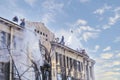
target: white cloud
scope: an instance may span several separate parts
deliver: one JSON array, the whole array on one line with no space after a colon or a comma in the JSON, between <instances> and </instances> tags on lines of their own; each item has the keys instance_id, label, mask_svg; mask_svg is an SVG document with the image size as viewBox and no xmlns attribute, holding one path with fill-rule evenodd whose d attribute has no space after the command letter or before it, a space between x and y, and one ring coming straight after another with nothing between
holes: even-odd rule
<instances>
[{"instance_id":1,"label":"white cloud","mask_svg":"<svg viewBox=\"0 0 120 80\"><path fill-rule=\"evenodd\" d=\"M120 71L120 68L113 68L114 71Z\"/></svg>"},{"instance_id":2,"label":"white cloud","mask_svg":"<svg viewBox=\"0 0 120 80\"><path fill-rule=\"evenodd\" d=\"M43 8L48 10L51 11L61 11L64 5L63 3L58 3L54 1L56 0L45 0L47 1L43 2L42 6Z\"/></svg>"},{"instance_id":3,"label":"white cloud","mask_svg":"<svg viewBox=\"0 0 120 80\"><path fill-rule=\"evenodd\" d=\"M87 23L87 21L82 19L77 19L79 20L75 20L77 21L72 24L70 24L68 25L72 27L71 28L70 31L65 30L61 30L56 32L57 35L59 35L63 36L61 35L65 36L66 41L65 39L66 45L71 46L69 45L74 46L74 50L76 48L82 47L83 49L83 44L82 46L81 41L85 41L86 43L89 39L93 39L97 37L98 37L98 35L100 31L100 30L89 26ZM97 50L99 47L97 44L95 48Z\"/></svg>"},{"instance_id":4,"label":"white cloud","mask_svg":"<svg viewBox=\"0 0 120 80\"><path fill-rule=\"evenodd\" d=\"M119 60L115 60L115 56L111 53L112 54L108 53L109 54L104 53L105 55L102 54L100 58L96 60L98 61L97 62L100 64L104 64L100 67L107 70L106 68L110 69L116 66L120 66L120 61ZM111 59L112 57L112 61ZM104 58L103 59L103 57L104 57Z\"/></svg>"},{"instance_id":5,"label":"white cloud","mask_svg":"<svg viewBox=\"0 0 120 80\"><path fill-rule=\"evenodd\" d=\"M112 61L111 59L103 59L99 58L96 62L98 63L96 63L97 67L96 65L95 70L98 71L94 73L98 75L95 76L98 78L99 77L103 77L104 79L101 80L103 80L115 80L111 78L111 76L115 76L113 77L120 75L119 70L120 72L120 68L116 66L120 66L120 61L118 60L117 62L113 57ZM98 79L99 80L100 80L102 79ZM98 64L100 65L97 65Z\"/></svg>"},{"instance_id":6,"label":"white cloud","mask_svg":"<svg viewBox=\"0 0 120 80\"><path fill-rule=\"evenodd\" d=\"M93 39L97 38L100 31L101 30L97 29L91 27L87 25L83 26L79 26L78 30L77 28L79 34L81 38L81 40L83 40L87 42L89 39Z\"/></svg>"},{"instance_id":7,"label":"white cloud","mask_svg":"<svg viewBox=\"0 0 120 80\"><path fill-rule=\"evenodd\" d=\"M96 71L98 71L94 73L97 74L96 77L96 79L100 80L102 79L98 79L101 77L103 77L103 79L102 80L118 80L120 80L116 78L116 79L115 78L115 76L119 76L120 75L119 70L120 70L119 67L115 67L120 65L120 62L115 60L116 59L109 60L111 59L107 60L109 59L103 59L99 58L96 62L97 62L96 65L98 62L99 66L97 65L95 68ZM114 77L113 78L113 76L114 76Z\"/></svg>"},{"instance_id":8,"label":"white cloud","mask_svg":"<svg viewBox=\"0 0 120 80\"><path fill-rule=\"evenodd\" d=\"M89 52L93 52L91 53L95 52L94 53L98 51L100 49L100 45L95 45L93 51L92 49L90 50L89 48ZM97 58L97 60L98 60L98 59Z\"/></svg>"},{"instance_id":9,"label":"white cloud","mask_svg":"<svg viewBox=\"0 0 120 80\"><path fill-rule=\"evenodd\" d=\"M106 76L109 76L120 75L120 73L119 72L107 71L109 72L106 72L102 75Z\"/></svg>"},{"instance_id":10,"label":"white cloud","mask_svg":"<svg viewBox=\"0 0 120 80\"><path fill-rule=\"evenodd\" d=\"M76 32L76 36L78 36L80 40L83 40L87 42L89 39L96 39L94 38L98 37L98 35L101 30L96 28L94 28L88 25L86 20L80 19L79 19L73 24L72 25L72 29L70 29L74 31L75 34Z\"/></svg>"},{"instance_id":11,"label":"white cloud","mask_svg":"<svg viewBox=\"0 0 120 80\"><path fill-rule=\"evenodd\" d=\"M120 61L114 61L113 64L114 66L119 65L120 65Z\"/></svg>"},{"instance_id":12,"label":"white cloud","mask_svg":"<svg viewBox=\"0 0 120 80\"><path fill-rule=\"evenodd\" d=\"M114 17L110 17L109 19L109 23L107 24L112 25L114 25L120 18L120 14L115 14L115 16Z\"/></svg>"},{"instance_id":13,"label":"white cloud","mask_svg":"<svg viewBox=\"0 0 120 80\"><path fill-rule=\"evenodd\" d=\"M101 76L102 78L102 80L119 80L119 78L114 77L115 75L114 76L104 75L106 73L100 73L98 77L95 79L100 80L101 80ZM108 74L108 73L107 72L107 74Z\"/></svg>"},{"instance_id":14,"label":"white cloud","mask_svg":"<svg viewBox=\"0 0 120 80\"><path fill-rule=\"evenodd\" d=\"M96 29L91 27L87 25L83 26L79 26L78 32L79 31L80 32L84 31L95 32L100 32L101 30L100 29Z\"/></svg>"},{"instance_id":15,"label":"white cloud","mask_svg":"<svg viewBox=\"0 0 120 80\"><path fill-rule=\"evenodd\" d=\"M104 10L102 9L98 9L93 13L96 14L100 14L100 15L104 13Z\"/></svg>"},{"instance_id":16,"label":"white cloud","mask_svg":"<svg viewBox=\"0 0 120 80\"><path fill-rule=\"evenodd\" d=\"M120 57L120 53L119 54L118 52L117 57Z\"/></svg>"},{"instance_id":17,"label":"white cloud","mask_svg":"<svg viewBox=\"0 0 120 80\"><path fill-rule=\"evenodd\" d=\"M62 9L64 5L63 3L58 3L54 1L56 0L45 0L42 4L43 9L47 11L47 12L44 13L42 17L42 23L43 21L46 25L50 23L48 22L55 22L55 17L57 14L58 13L64 11Z\"/></svg>"},{"instance_id":18,"label":"white cloud","mask_svg":"<svg viewBox=\"0 0 120 80\"><path fill-rule=\"evenodd\" d=\"M103 51L107 51L111 50L111 46L107 46L104 50L103 48Z\"/></svg>"},{"instance_id":19,"label":"white cloud","mask_svg":"<svg viewBox=\"0 0 120 80\"><path fill-rule=\"evenodd\" d=\"M97 37L98 37L98 35L100 31L99 29L95 28L92 27L88 25L86 20L80 19L76 20L73 24L68 24L66 25L70 26L70 31L67 30L69 29L65 30L60 30L56 32L56 33L58 37L63 36L61 35L65 36L65 39L66 45L74 47L74 49L82 47L80 48L83 48L84 47L81 42L81 41L85 41L86 43L89 39L93 39ZM99 47L98 44L95 48L96 49L100 48ZM58 36L59 34L60 36Z\"/></svg>"},{"instance_id":20,"label":"white cloud","mask_svg":"<svg viewBox=\"0 0 120 80\"><path fill-rule=\"evenodd\" d=\"M48 24L50 22L55 22L54 18L55 16L55 15L51 13L47 13L43 15L42 18L42 22L45 22L43 23Z\"/></svg>"},{"instance_id":21,"label":"white cloud","mask_svg":"<svg viewBox=\"0 0 120 80\"><path fill-rule=\"evenodd\" d=\"M97 37L98 37L98 33L90 32L85 32L82 34L82 38L84 41L88 41L88 39L93 38L93 39Z\"/></svg>"},{"instance_id":22,"label":"white cloud","mask_svg":"<svg viewBox=\"0 0 120 80\"><path fill-rule=\"evenodd\" d=\"M113 56L113 54L111 53L102 53L101 56L102 59L111 59Z\"/></svg>"},{"instance_id":23,"label":"white cloud","mask_svg":"<svg viewBox=\"0 0 120 80\"><path fill-rule=\"evenodd\" d=\"M120 59L120 51L118 50L115 51L116 55L116 57L115 55L116 59Z\"/></svg>"},{"instance_id":24,"label":"white cloud","mask_svg":"<svg viewBox=\"0 0 120 80\"><path fill-rule=\"evenodd\" d=\"M81 25L86 25L87 23L87 21L80 19L79 18L75 24L76 26Z\"/></svg>"},{"instance_id":25,"label":"white cloud","mask_svg":"<svg viewBox=\"0 0 120 80\"><path fill-rule=\"evenodd\" d=\"M120 61L113 61L109 62L104 62L106 63L102 66L108 68L109 66L109 68L117 66L120 66Z\"/></svg>"},{"instance_id":26,"label":"white cloud","mask_svg":"<svg viewBox=\"0 0 120 80\"><path fill-rule=\"evenodd\" d=\"M104 25L103 26L104 31L106 29L112 28L110 27L114 25L120 20L120 7L118 7L113 10L114 16L108 18L108 23Z\"/></svg>"},{"instance_id":27,"label":"white cloud","mask_svg":"<svg viewBox=\"0 0 120 80\"><path fill-rule=\"evenodd\" d=\"M93 12L94 14L98 14L101 15L107 10L111 9L111 6L105 5L103 7L98 9Z\"/></svg>"},{"instance_id":28,"label":"white cloud","mask_svg":"<svg viewBox=\"0 0 120 80\"><path fill-rule=\"evenodd\" d=\"M25 2L31 6L35 5L33 4L38 0L24 0Z\"/></svg>"},{"instance_id":29,"label":"white cloud","mask_svg":"<svg viewBox=\"0 0 120 80\"><path fill-rule=\"evenodd\" d=\"M114 12L119 13L120 11L120 7L116 7L114 10Z\"/></svg>"},{"instance_id":30,"label":"white cloud","mask_svg":"<svg viewBox=\"0 0 120 80\"><path fill-rule=\"evenodd\" d=\"M105 25L103 25L102 29L105 29L103 30L108 29L111 27L111 26L107 24Z\"/></svg>"},{"instance_id":31,"label":"white cloud","mask_svg":"<svg viewBox=\"0 0 120 80\"><path fill-rule=\"evenodd\" d=\"M95 47L95 51L97 51L100 47L101 46L97 45Z\"/></svg>"},{"instance_id":32,"label":"white cloud","mask_svg":"<svg viewBox=\"0 0 120 80\"><path fill-rule=\"evenodd\" d=\"M3 1L5 1L4 4L1 4L0 7L2 13L0 15L5 18L11 20L12 17L17 16L21 18L22 17L23 18L24 17L25 19L26 15L26 11L19 6L18 5L18 0L14 0L10 1L12 0L7 0L7 3L6 0ZM3 15L3 13L4 13L4 14ZM9 13L9 14L8 15L8 13Z\"/></svg>"},{"instance_id":33,"label":"white cloud","mask_svg":"<svg viewBox=\"0 0 120 80\"><path fill-rule=\"evenodd\" d=\"M95 59L96 63L95 71L98 71L94 73L96 74L96 78L97 80L101 80L101 76L102 78L102 80L119 80L118 76L120 75L120 67L119 69L120 63L119 59L120 58L116 59L116 55L120 54L119 53L115 55L113 54L115 53L104 53L100 54L100 57L98 57Z\"/></svg>"},{"instance_id":34,"label":"white cloud","mask_svg":"<svg viewBox=\"0 0 120 80\"><path fill-rule=\"evenodd\" d=\"M89 0L78 0L82 3L85 3L91 1Z\"/></svg>"}]
</instances>

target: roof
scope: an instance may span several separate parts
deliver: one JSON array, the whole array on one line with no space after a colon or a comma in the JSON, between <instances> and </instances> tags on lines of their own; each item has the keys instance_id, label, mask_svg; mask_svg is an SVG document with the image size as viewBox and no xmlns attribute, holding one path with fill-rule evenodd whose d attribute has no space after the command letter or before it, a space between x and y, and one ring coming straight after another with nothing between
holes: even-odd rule
<instances>
[{"instance_id":1,"label":"roof","mask_svg":"<svg viewBox=\"0 0 120 80\"><path fill-rule=\"evenodd\" d=\"M92 59L85 53L80 52L75 50L71 48L66 46L59 43L53 42L51 42L51 45L54 46L60 47L74 53L78 55L79 56L83 57L89 61L92 61L94 63L96 62Z\"/></svg>"},{"instance_id":2,"label":"roof","mask_svg":"<svg viewBox=\"0 0 120 80\"><path fill-rule=\"evenodd\" d=\"M1 17L0 18L0 22L1 22L9 26L18 28L19 29L24 29L20 27L21 26L9 20L5 19Z\"/></svg>"}]
</instances>

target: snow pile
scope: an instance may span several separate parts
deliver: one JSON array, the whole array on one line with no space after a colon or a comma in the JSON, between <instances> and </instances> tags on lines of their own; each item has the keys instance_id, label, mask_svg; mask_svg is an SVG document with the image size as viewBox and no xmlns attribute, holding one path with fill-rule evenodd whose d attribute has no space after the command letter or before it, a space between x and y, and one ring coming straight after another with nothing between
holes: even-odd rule
<instances>
[{"instance_id":1,"label":"snow pile","mask_svg":"<svg viewBox=\"0 0 120 80\"><path fill-rule=\"evenodd\" d=\"M43 57L40 51L39 42L39 35L34 32L34 27L30 28L32 27L26 27L24 31L23 32L23 38L21 39L16 37L15 39L16 47L16 48L13 52L13 58L15 62L15 64L17 68L22 80L27 80L25 79L31 80L35 80L35 73L34 69L35 71L34 67L35 67L32 62L33 61L37 64L37 68L38 68L40 72L40 66L44 65L43 64L43 60L42 56Z\"/></svg>"}]
</instances>

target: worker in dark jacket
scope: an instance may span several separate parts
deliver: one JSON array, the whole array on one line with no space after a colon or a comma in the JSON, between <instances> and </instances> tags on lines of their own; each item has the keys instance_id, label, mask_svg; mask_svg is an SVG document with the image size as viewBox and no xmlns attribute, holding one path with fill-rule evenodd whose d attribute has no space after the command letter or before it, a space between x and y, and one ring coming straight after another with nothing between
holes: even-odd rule
<instances>
[{"instance_id":1,"label":"worker in dark jacket","mask_svg":"<svg viewBox=\"0 0 120 80\"><path fill-rule=\"evenodd\" d=\"M25 27L25 19L24 18L22 19L21 20L20 26L23 28Z\"/></svg>"},{"instance_id":2,"label":"worker in dark jacket","mask_svg":"<svg viewBox=\"0 0 120 80\"><path fill-rule=\"evenodd\" d=\"M16 15L14 18L13 16L13 21L16 22L18 22L18 17Z\"/></svg>"},{"instance_id":3,"label":"worker in dark jacket","mask_svg":"<svg viewBox=\"0 0 120 80\"><path fill-rule=\"evenodd\" d=\"M64 36L62 36L60 43L60 44L64 45L65 44L64 40Z\"/></svg>"}]
</instances>

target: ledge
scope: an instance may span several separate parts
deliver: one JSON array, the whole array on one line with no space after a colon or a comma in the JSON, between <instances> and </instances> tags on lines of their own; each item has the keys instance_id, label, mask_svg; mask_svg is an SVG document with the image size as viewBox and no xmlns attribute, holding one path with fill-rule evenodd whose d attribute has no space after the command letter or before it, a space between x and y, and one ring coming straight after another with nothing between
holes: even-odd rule
<instances>
[{"instance_id":1,"label":"ledge","mask_svg":"<svg viewBox=\"0 0 120 80\"><path fill-rule=\"evenodd\" d=\"M51 42L51 45L57 46L69 51L74 53L77 54L82 57L89 58L89 57L86 53L82 53L71 48L61 44L55 42Z\"/></svg>"},{"instance_id":2,"label":"ledge","mask_svg":"<svg viewBox=\"0 0 120 80\"><path fill-rule=\"evenodd\" d=\"M95 65L95 60L91 59L86 53L82 53L71 48L61 44L55 42L51 42L51 45L54 46L60 47L66 50L76 54L79 56L83 57L84 58L88 61L93 62Z\"/></svg>"},{"instance_id":3,"label":"ledge","mask_svg":"<svg viewBox=\"0 0 120 80\"><path fill-rule=\"evenodd\" d=\"M24 30L23 29L25 28L19 27L21 26L13 22L8 20L1 17L0 18L0 22L5 24L6 25L17 28L18 29Z\"/></svg>"}]
</instances>

